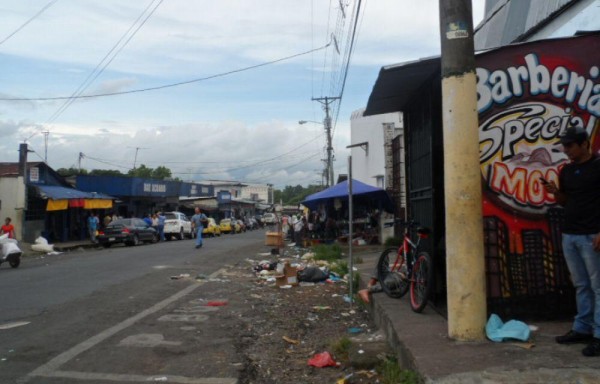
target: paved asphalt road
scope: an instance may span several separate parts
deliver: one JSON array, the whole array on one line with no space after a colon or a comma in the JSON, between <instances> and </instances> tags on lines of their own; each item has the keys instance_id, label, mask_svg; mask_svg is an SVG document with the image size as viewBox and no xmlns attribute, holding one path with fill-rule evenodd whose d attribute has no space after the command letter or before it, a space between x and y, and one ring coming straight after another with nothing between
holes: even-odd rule
<instances>
[{"instance_id":1,"label":"paved asphalt road","mask_svg":"<svg viewBox=\"0 0 600 384\"><path fill-rule=\"evenodd\" d=\"M4 264L0 269L0 383L90 383L163 381L185 383L236 383L241 363L236 361L234 344L227 336L227 327L236 327L235 318L219 314L219 307L208 307L203 304L207 298L233 300L234 288L223 283L228 265L243 263L246 258L254 258L258 252L269 252L264 245L264 229L251 232L205 240L204 248L196 251L193 240L174 241L140 246L78 251L52 256L23 258L20 268L12 269ZM188 273L192 277L174 280L169 277ZM194 278L199 274L209 277L200 282Z\"/></svg>"}]
</instances>

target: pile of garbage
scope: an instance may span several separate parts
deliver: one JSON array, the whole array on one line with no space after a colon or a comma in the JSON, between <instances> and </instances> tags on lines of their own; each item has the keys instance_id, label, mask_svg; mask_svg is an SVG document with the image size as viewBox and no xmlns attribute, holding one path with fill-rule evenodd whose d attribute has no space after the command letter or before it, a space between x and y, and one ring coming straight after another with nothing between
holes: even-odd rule
<instances>
[{"instance_id":1,"label":"pile of garbage","mask_svg":"<svg viewBox=\"0 0 600 384\"><path fill-rule=\"evenodd\" d=\"M254 264L253 270L260 281L268 284L272 284L280 288L291 288L297 286L309 286L321 283L331 283L346 282L346 278L339 275L331 270L331 265L327 261L314 259L314 253L310 252L306 252L300 257L295 258L283 257L276 261L268 260L262 260L256 264L253 260L247 260ZM266 256L270 254L261 254L261 256Z\"/></svg>"}]
</instances>

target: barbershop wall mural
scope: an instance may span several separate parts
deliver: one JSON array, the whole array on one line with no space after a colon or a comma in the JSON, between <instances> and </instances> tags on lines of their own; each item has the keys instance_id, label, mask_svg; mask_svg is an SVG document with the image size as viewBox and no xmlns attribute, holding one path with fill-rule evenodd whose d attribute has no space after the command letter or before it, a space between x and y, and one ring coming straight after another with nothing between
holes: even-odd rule
<instances>
[{"instance_id":1,"label":"barbershop wall mural","mask_svg":"<svg viewBox=\"0 0 600 384\"><path fill-rule=\"evenodd\" d=\"M513 315L547 317L569 316L574 306L574 295L560 246L560 227L562 212L551 194L546 194L540 179L553 180L558 184L558 173L568 160L557 140L559 136L570 125L582 125L590 135L594 152L600 153L600 62L597 57L600 50L600 33L571 38L549 40L506 47L478 55L476 59L480 147L480 163L484 189L483 207L485 228L488 293L490 310L504 308L500 311Z\"/></svg>"}]
</instances>

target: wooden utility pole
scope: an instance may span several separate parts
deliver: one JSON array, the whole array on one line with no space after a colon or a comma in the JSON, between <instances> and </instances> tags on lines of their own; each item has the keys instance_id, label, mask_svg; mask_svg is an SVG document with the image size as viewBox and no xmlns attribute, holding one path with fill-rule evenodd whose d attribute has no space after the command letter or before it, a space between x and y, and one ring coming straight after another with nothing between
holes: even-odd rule
<instances>
[{"instance_id":1,"label":"wooden utility pole","mask_svg":"<svg viewBox=\"0 0 600 384\"><path fill-rule=\"evenodd\" d=\"M481 179L479 156L479 138L476 83L471 0L440 0L441 61L444 156L446 226L446 251L448 322L449 337L462 341L479 341L484 339L484 330L486 319L486 287L485 283Z\"/></svg>"},{"instance_id":2,"label":"wooden utility pole","mask_svg":"<svg viewBox=\"0 0 600 384\"><path fill-rule=\"evenodd\" d=\"M333 153L331 128L331 122L329 105L336 100L340 99L340 97L322 97L320 98L312 98L313 101L317 101L323 104L325 110L326 116L324 122L324 126L326 131L327 137L327 163L326 167L327 175L327 187L334 185L333 160Z\"/></svg>"}]
</instances>

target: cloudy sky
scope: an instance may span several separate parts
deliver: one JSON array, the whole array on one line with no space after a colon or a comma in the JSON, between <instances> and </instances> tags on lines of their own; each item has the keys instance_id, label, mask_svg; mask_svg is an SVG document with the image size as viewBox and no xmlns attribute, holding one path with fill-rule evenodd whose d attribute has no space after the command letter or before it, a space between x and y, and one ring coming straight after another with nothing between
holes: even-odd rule
<instances>
[{"instance_id":1,"label":"cloudy sky","mask_svg":"<svg viewBox=\"0 0 600 384\"><path fill-rule=\"evenodd\" d=\"M311 98L339 95L342 87L343 70L358 0L223 0L219 1L163 0L126 1L114 0L0 0L0 162L18 161L18 145L25 140L35 152L29 155L29 160L46 160L53 169L78 165L79 153L83 153L82 167L88 169L118 169L125 173L135 165L166 166L182 180L221 179L273 184L278 187L321 183L325 142L323 126L316 123L298 124L298 120L323 121L324 113L320 104ZM361 3L353 51L341 102L332 104L336 122L333 133L335 175L347 172L350 113L365 106L381 66L437 55L440 51L437 0L366 0ZM474 19L477 24L483 17L484 0L473 0ZM108 96L67 99L74 95L104 95Z\"/></svg>"}]
</instances>

